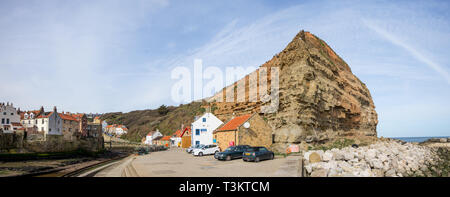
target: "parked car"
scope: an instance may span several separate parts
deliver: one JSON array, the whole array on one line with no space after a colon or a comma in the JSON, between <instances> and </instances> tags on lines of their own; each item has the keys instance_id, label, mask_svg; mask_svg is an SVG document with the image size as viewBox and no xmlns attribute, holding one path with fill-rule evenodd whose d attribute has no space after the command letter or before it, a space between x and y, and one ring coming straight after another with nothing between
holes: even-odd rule
<instances>
[{"instance_id":1,"label":"parked car","mask_svg":"<svg viewBox=\"0 0 450 197\"><path fill-rule=\"evenodd\" d=\"M193 153L191 152L195 149L201 148L206 145L196 144L198 145L194 145L186 149L187 154L188 153Z\"/></svg>"},{"instance_id":2,"label":"parked car","mask_svg":"<svg viewBox=\"0 0 450 197\"><path fill-rule=\"evenodd\" d=\"M234 159L238 159L242 158L243 152L247 149L251 147L247 145L240 145L238 146L232 146L228 147L225 151L221 152L215 154L214 157L219 160L224 160L228 161Z\"/></svg>"},{"instance_id":3,"label":"parked car","mask_svg":"<svg viewBox=\"0 0 450 197\"><path fill-rule=\"evenodd\" d=\"M243 161L253 161L258 162L262 160L270 159L274 159L274 153L266 148L264 147L252 147L245 150L242 157L243 159Z\"/></svg>"},{"instance_id":4,"label":"parked car","mask_svg":"<svg viewBox=\"0 0 450 197\"><path fill-rule=\"evenodd\" d=\"M138 155L142 155L149 154L150 150L149 147L138 147L134 149L136 150L134 151L136 151Z\"/></svg>"},{"instance_id":5,"label":"parked car","mask_svg":"<svg viewBox=\"0 0 450 197\"><path fill-rule=\"evenodd\" d=\"M206 155L215 154L219 152L220 152L220 150L218 146L213 144L211 145L207 145L203 147L199 148L193 150L192 153L195 156L201 156Z\"/></svg>"}]
</instances>

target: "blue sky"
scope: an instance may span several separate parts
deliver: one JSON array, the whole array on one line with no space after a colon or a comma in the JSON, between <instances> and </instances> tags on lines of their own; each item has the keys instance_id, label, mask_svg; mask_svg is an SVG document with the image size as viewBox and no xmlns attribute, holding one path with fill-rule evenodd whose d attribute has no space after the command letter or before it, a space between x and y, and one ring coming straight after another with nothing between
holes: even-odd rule
<instances>
[{"instance_id":1,"label":"blue sky","mask_svg":"<svg viewBox=\"0 0 450 197\"><path fill-rule=\"evenodd\" d=\"M378 136L450 136L450 60L448 56L450 49L450 3L446 1L291 1L188 1L156 0L116 1L112 0L96 1L14 1L2 0L0 6L0 100L13 102L23 109L36 109L43 105L50 110L54 104L61 110L76 112L108 112L155 108L161 104L176 105L170 98L170 88L176 81L170 80L170 71L177 66L192 67L194 58L202 58L204 67L215 66L223 68L227 66L259 66L284 48L300 30L310 31L324 40L349 64L354 74L366 84L371 92L379 117Z\"/></svg>"}]
</instances>

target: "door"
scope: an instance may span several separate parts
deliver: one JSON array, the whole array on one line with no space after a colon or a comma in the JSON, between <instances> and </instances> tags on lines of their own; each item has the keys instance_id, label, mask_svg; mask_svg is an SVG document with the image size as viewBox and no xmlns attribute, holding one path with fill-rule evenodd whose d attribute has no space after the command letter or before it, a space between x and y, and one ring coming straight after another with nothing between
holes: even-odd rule
<instances>
[{"instance_id":1,"label":"door","mask_svg":"<svg viewBox=\"0 0 450 197\"><path fill-rule=\"evenodd\" d=\"M211 146L210 145L206 145L203 151L204 154L211 154Z\"/></svg>"},{"instance_id":2,"label":"door","mask_svg":"<svg viewBox=\"0 0 450 197\"><path fill-rule=\"evenodd\" d=\"M241 149L236 147L233 151L232 156L232 158L240 158L242 156Z\"/></svg>"},{"instance_id":3,"label":"door","mask_svg":"<svg viewBox=\"0 0 450 197\"><path fill-rule=\"evenodd\" d=\"M269 153L267 149L265 148L260 148L261 155L261 159L269 159Z\"/></svg>"}]
</instances>

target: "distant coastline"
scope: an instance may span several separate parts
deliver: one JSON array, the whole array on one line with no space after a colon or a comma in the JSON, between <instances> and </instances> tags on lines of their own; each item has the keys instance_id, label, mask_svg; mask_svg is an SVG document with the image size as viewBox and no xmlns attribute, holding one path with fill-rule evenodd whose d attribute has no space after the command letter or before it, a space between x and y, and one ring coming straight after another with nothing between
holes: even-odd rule
<instances>
[{"instance_id":1,"label":"distant coastline","mask_svg":"<svg viewBox=\"0 0 450 197\"><path fill-rule=\"evenodd\" d=\"M438 138L449 138L450 136L431 136L427 137L390 137L388 138L400 140L407 142L423 142L429 140L427 139Z\"/></svg>"}]
</instances>

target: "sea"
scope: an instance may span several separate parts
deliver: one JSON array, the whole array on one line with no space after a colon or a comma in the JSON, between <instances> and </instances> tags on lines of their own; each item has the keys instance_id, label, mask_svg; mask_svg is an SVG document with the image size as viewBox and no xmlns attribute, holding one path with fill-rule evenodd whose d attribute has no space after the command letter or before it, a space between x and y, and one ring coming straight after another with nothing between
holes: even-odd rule
<instances>
[{"instance_id":1,"label":"sea","mask_svg":"<svg viewBox=\"0 0 450 197\"><path fill-rule=\"evenodd\" d=\"M400 140L407 142L423 142L429 139L434 138L449 138L450 136L435 136L431 137L391 137L389 138Z\"/></svg>"}]
</instances>

